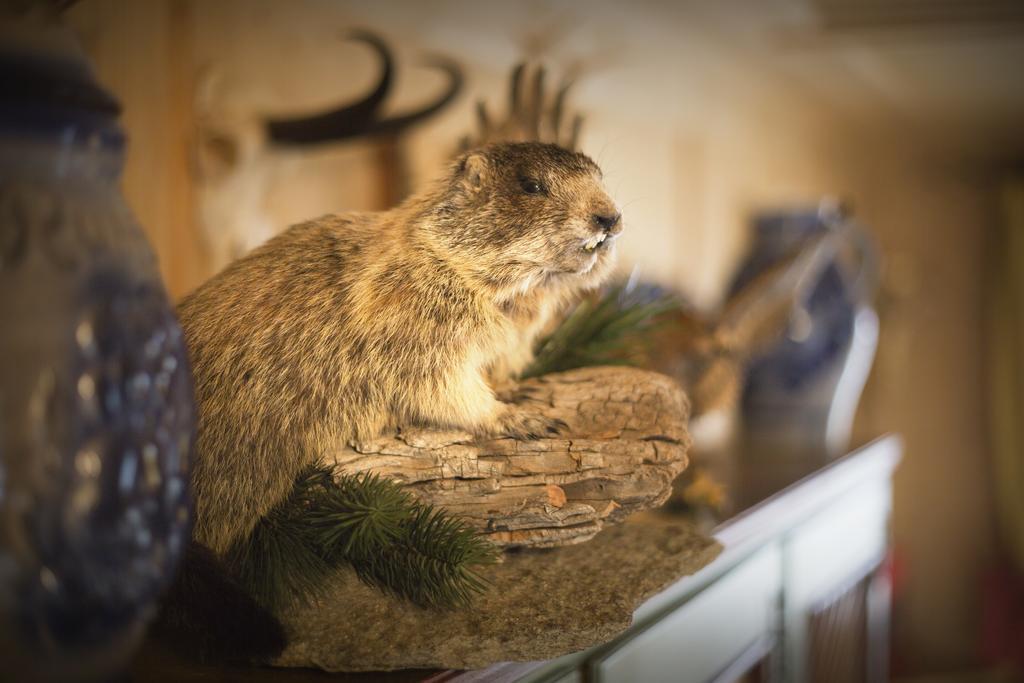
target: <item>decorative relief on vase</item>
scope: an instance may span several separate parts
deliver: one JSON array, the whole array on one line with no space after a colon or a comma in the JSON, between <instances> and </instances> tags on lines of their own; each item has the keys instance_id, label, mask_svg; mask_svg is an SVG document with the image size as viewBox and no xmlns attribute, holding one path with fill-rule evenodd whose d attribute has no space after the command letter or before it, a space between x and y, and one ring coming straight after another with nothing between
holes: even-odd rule
<instances>
[{"instance_id":1,"label":"decorative relief on vase","mask_svg":"<svg viewBox=\"0 0 1024 683\"><path fill-rule=\"evenodd\" d=\"M147 617L188 540L188 456L193 422L190 379L180 331L161 290L148 283L132 283L115 271L95 273L82 283L78 315L68 320L67 362L59 372L44 368L31 401L30 424L33 446L28 455L38 462L32 501L16 517L32 547L32 558L21 558L38 566L38 572L27 572L21 588L21 621L33 633L53 644L72 649L90 647L96 639L106 640Z\"/></svg>"}]
</instances>

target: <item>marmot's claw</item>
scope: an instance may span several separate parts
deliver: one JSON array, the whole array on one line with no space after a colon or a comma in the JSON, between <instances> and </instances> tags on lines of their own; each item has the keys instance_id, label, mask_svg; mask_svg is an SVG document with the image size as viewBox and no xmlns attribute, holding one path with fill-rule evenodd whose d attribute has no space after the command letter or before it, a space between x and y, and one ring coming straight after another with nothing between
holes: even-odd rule
<instances>
[{"instance_id":1,"label":"marmot's claw","mask_svg":"<svg viewBox=\"0 0 1024 683\"><path fill-rule=\"evenodd\" d=\"M501 431L504 436L522 440L536 440L549 437L558 434L569 426L562 420L546 416L536 412L512 409L502 421Z\"/></svg>"},{"instance_id":2,"label":"marmot's claw","mask_svg":"<svg viewBox=\"0 0 1024 683\"><path fill-rule=\"evenodd\" d=\"M555 435L559 434L563 431L568 429L568 425L565 421L556 418L552 420L552 424L547 427L547 430L549 434Z\"/></svg>"},{"instance_id":3,"label":"marmot's claw","mask_svg":"<svg viewBox=\"0 0 1024 683\"><path fill-rule=\"evenodd\" d=\"M539 400L540 388L536 386L524 385L517 385L503 395L503 400L509 403L518 404L530 401L535 401Z\"/></svg>"}]
</instances>

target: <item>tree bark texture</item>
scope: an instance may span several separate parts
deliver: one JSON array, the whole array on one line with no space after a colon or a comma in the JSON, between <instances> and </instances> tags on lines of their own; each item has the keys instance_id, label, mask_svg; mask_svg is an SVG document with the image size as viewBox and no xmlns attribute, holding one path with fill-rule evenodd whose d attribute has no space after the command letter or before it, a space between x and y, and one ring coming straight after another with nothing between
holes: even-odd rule
<instances>
[{"instance_id":1,"label":"tree bark texture","mask_svg":"<svg viewBox=\"0 0 1024 683\"><path fill-rule=\"evenodd\" d=\"M480 529L493 542L502 547L553 547L586 542L607 524L620 522L633 512L659 506L671 495L671 483L687 466L689 403L676 381L659 373L623 367L593 367L552 374L522 382L514 393L526 397L520 404L566 422L569 427L556 437L530 441L505 438L478 440L466 432L403 427L370 442L346 445L332 455L343 474L371 471L403 483L420 500L446 508Z\"/></svg>"}]
</instances>

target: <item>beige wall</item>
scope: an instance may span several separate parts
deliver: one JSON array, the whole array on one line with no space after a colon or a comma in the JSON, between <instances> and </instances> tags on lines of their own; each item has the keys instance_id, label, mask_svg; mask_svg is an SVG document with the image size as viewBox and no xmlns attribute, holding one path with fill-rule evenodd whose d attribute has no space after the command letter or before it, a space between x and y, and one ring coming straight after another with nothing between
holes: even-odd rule
<instances>
[{"instance_id":1,"label":"beige wall","mask_svg":"<svg viewBox=\"0 0 1024 683\"><path fill-rule=\"evenodd\" d=\"M1009 137L1024 108L1006 72L1024 61L1024 42L1012 36L993 41L819 35L807 28L807 2L616 5L542 2L501 5L484 3L220 2L89 0L70 13L105 82L122 98L132 143L124 190L156 247L172 294L180 297L208 275L206 252L195 216L196 187L189 160L195 87L212 68L222 73L231 106L248 112L298 110L355 97L372 83L374 66L365 49L337 41L340 31L354 25L374 27L401 44L395 110L414 105L440 84L412 66L423 50L441 50L467 65L468 91L499 101L507 68L523 54L541 51L548 62L563 69L584 66L575 102L589 116L583 148L600 162L627 218L622 265L683 289L697 304L713 308L745 245L745 221L755 209L812 202L825 193L847 196L873 230L887 258L881 349L856 430L864 438L887 430L904 433L908 453L897 475L894 533L908 581L897 605L895 631L899 650L913 671L962 667L972 659L976 637L979 576L993 552L981 372L981 284L991 207L990 184L982 172L996 156L1020 153L1020 139ZM304 160L292 159L269 195L266 208L280 224L327 211L378 206L373 146L355 142ZM410 137L408 151L415 184L434 174L473 119L468 97Z\"/></svg>"}]
</instances>

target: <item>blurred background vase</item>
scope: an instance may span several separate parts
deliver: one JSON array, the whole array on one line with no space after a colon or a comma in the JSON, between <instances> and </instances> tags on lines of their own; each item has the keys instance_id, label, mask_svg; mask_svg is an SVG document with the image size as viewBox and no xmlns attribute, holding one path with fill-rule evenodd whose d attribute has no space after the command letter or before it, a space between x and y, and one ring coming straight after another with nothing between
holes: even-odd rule
<instances>
[{"instance_id":1,"label":"blurred background vase","mask_svg":"<svg viewBox=\"0 0 1024 683\"><path fill-rule=\"evenodd\" d=\"M36 8L0 23L0 274L0 644L0 671L18 672L18 678L106 678L123 668L138 642L189 536L188 468L194 421L191 382L181 333L165 293L151 249L121 197L119 185L125 140L117 121L118 104L98 86L71 37Z\"/></svg>"},{"instance_id":2,"label":"blurred background vase","mask_svg":"<svg viewBox=\"0 0 1024 683\"><path fill-rule=\"evenodd\" d=\"M782 336L758 354L749 365L742 397L742 417L745 437L757 447L803 454L813 450L832 456L847 452L855 411L874 358L878 336L878 319L871 302L877 283L877 251L864 229L827 200L820 207L762 214L754 218L752 247L730 286L733 293L802 246L831 232L834 255L799 295Z\"/></svg>"}]
</instances>

